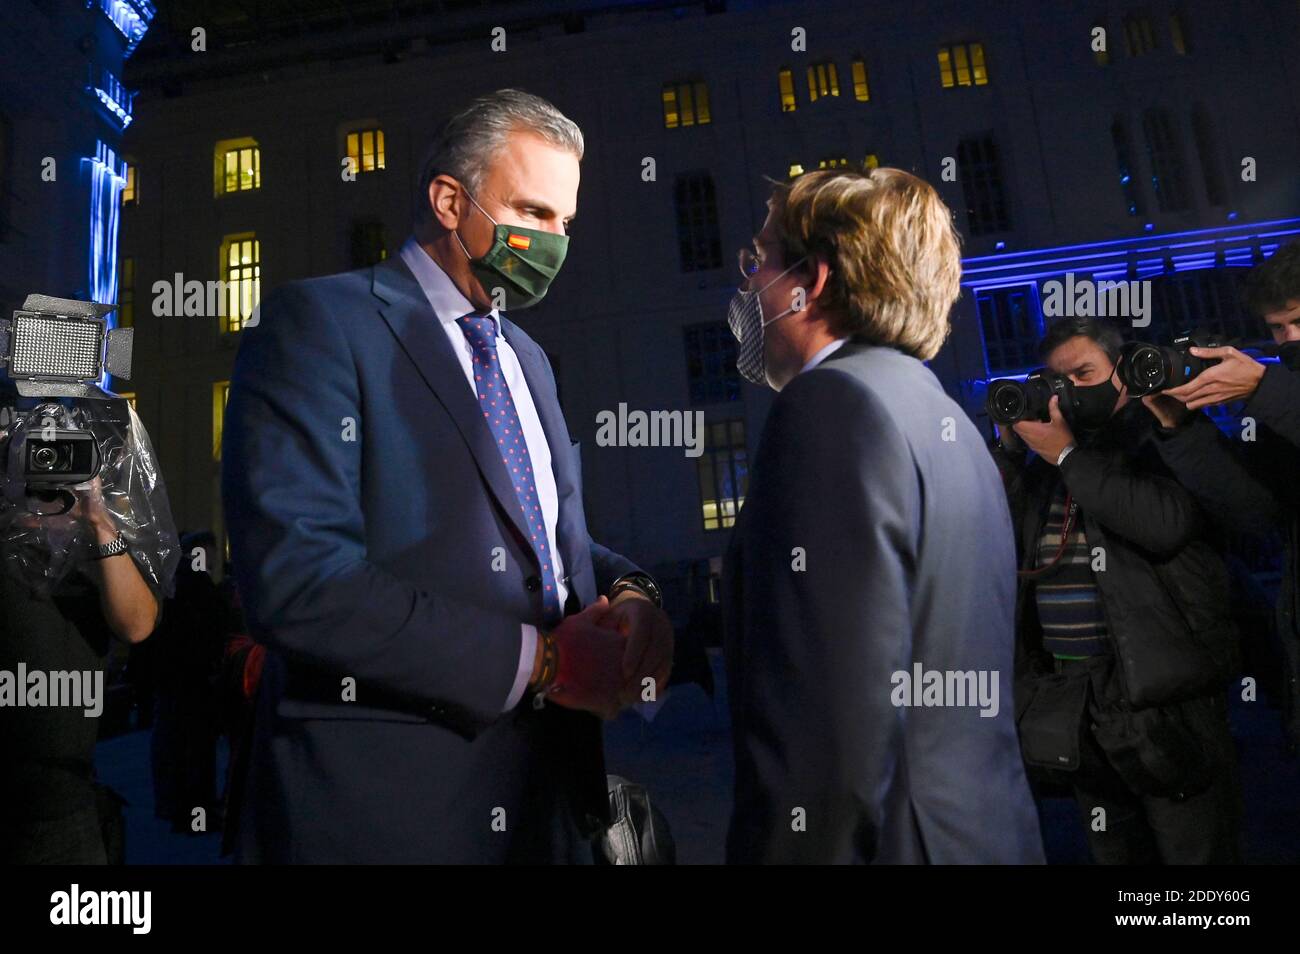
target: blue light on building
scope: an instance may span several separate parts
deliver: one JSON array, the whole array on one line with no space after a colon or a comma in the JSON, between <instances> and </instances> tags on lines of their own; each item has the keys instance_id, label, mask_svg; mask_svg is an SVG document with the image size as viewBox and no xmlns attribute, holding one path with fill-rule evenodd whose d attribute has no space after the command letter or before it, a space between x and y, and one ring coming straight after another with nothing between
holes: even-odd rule
<instances>
[{"instance_id":1,"label":"blue light on building","mask_svg":"<svg viewBox=\"0 0 1300 954\"><path fill-rule=\"evenodd\" d=\"M1218 270L1250 268L1272 255L1285 242L1300 237L1300 217L1253 223L1243 223L1158 235L1144 234L1128 238L971 257L963 261L962 286L972 292L983 353L983 374L964 380L962 391L980 401L985 382L993 378L1020 377L1035 363L1037 343L1046 328L1039 295L1042 281L1059 280L1071 272L1080 280L1104 281L1163 280L1177 281L1194 280L1194 273L1209 274Z\"/></svg>"},{"instance_id":2,"label":"blue light on building","mask_svg":"<svg viewBox=\"0 0 1300 954\"><path fill-rule=\"evenodd\" d=\"M90 8L97 4L105 15L123 35L127 41L125 56L129 57L146 33L156 12L154 5L150 0L86 0L86 7Z\"/></svg>"},{"instance_id":3,"label":"blue light on building","mask_svg":"<svg viewBox=\"0 0 1300 954\"><path fill-rule=\"evenodd\" d=\"M1214 266L1221 252L1225 264L1251 265L1255 262L1257 248L1262 259L1268 257L1285 241L1300 235L1300 217L1255 223L1249 223L1158 235L1151 235L974 257L963 259L962 286L975 289L992 288L1028 283L1059 276L1071 271L1101 278L1104 272L1120 274L1162 268L1167 258L1177 270Z\"/></svg>"},{"instance_id":4,"label":"blue light on building","mask_svg":"<svg viewBox=\"0 0 1300 954\"><path fill-rule=\"evenodd\" d=\"M120 123L123 130L131 124L134 93L126 89L112 72L105 68L101 68L98 80L92 78L87 87L105 107Z\"/></svg>"},{"instance_id":5,"label":"blue light on building","mask_svg":"<svg viewBox=\"0 0 1300 954\"><path fill-rule=\"evenodd\" d=\"M125 185L126 167L111 148L99 140L95 157L82 158L82 167L90 176L90 200L89 293L92 300L99 303L117 303L117 241L122 189ZM116 324L116 314L110 316L110 324Z\"/></svg>"}]
</instances>

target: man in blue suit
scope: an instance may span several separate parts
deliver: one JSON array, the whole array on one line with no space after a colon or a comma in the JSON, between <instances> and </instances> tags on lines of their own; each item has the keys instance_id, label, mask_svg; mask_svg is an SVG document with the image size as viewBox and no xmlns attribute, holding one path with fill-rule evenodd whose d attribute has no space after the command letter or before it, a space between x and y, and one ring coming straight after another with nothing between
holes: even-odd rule
<instances>
[{"instance_id":1,"label":"man in blue suit","mask_svg":"<svg viewBox=\"0 0 1300 954\"><path fill-rule=\"evenodd\" d=\"M723 570L728 682L736 763L735 806L727 842L728 861L743 863L1042 863L1038 823L1023 769L1011 701L1016 569L1014 535L1000 480L979 433L923 363L941 348L959 287L960 257L949 211L929 185L898 169L867 172L813 172L774 187L767 222L740 259L746 281L729 309L742 376L779 391L763 431Z\"/></svg>"},{"instance_id":2,"label":"man in blue suit","mask_svg":"<svg viewBox=\"0 0 1300 954\"><path fill-rule=\"evenodd\" d=\"M503 315L539 301L562 263L576 203L583 143L579 128L543 99L512 89L479 98L445 125L422 171L415 234L396 256L371 269L287 284L268 295L240 347L226 417L222 484L234 566L252 634L269 648L262 679L238 856L252 862L576 862L592 860L591 838L608 820L599 720L667 683L673 638L655 583L628 560L591 541L584 519L578 446L570 441L549 363L538 345Z\"/></svg>"}]
</instances>

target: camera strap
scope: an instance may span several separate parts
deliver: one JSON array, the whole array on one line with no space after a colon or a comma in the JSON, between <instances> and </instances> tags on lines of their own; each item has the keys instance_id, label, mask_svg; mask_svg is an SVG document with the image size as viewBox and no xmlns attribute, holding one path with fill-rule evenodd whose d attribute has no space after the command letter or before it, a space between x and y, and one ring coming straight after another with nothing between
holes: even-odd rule
<instances>
[{"instance_id":1,"label":"camera strap","mask_svg":"<svg viewBox=\"0 0 1300 954\"><path fill-rule=\"evenodd\" d=\"M1062 558L1068 544L1068 538L1074 527L1078 509L1077 503L1073 501L1071 493L1067 490L1064 503L1065 514L1062 527L1060 544L1056 553L1050 562L1043 566L1035 569L1017 570L1017 576L1024 578L1035 578L1044 574L1055 568Z\"/></svg>"}]
</instances>

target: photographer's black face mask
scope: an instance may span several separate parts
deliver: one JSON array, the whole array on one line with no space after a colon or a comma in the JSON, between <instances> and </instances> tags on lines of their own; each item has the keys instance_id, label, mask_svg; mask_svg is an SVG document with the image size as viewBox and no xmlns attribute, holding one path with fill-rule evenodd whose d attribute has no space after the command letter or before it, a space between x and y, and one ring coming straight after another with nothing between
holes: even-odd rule
<instances>
[{"instance_id":1,"label":"photographer's black face mask","mask_svg":"<svg viewBox=\"0 0 1300 954\"><path fill-rule=\"evenodd\" d=\"M1294 372L1300 372L1300 341L1289 341L1278 347L1278 357L1280 362L1289 369Z\"/></svg>"},{"instance_id":2,"label":"photographer's black face mask","mask_svg":"<svg viewBox=\"0 0 1300 954\"><path fill-rule=\"evenodd\" d=\"M1120 395L1119 391L1113 384L1113 376L1100 384L1089 386L1074 385L1074 422L1078 429L1084 432L1096 432L1103 428L1112 416Z\"/></svg>"}]
</instances>

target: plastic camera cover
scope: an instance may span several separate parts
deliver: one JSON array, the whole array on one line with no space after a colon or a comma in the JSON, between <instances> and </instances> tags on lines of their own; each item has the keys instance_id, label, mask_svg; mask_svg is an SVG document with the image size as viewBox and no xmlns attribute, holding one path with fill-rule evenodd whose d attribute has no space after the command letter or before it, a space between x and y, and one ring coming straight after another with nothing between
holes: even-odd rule
<instances>
[{"instance_id":1,"label":"plastic camera cover","mask_svg":"<svg viewBox=\"0 0 1300 954\"><path fill-rule=\"evenodd\" d=\"M108 401L74 399L55 404L19 400L0 411L0 449L28 428L47 426L91 431L99 447L103 464L96 479L72 488L78 501L66 514L33 514L30 508L14 501L15 494L0 494L0 557L4 572L21 581L37 594L50 595L66 577L95 557L95 537L87 517L90 508L102 505L122 534L142 576L159 599L172 595L173 576L181 555L164 484L148 434L128 400L117 398ZM5 473L2 480L22 480L22 474ZM40 417L34 420L31 415L39 409Z\"/></svg>"}]
</instances>

